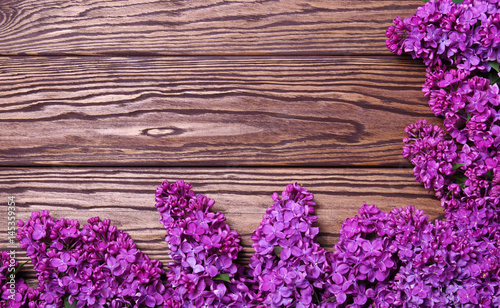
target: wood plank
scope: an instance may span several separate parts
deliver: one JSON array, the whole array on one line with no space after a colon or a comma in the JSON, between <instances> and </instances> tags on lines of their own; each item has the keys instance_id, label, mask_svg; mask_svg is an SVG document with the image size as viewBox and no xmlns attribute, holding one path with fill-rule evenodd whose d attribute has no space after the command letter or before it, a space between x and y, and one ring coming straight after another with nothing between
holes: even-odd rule
<instances>
[{"instance_id":1,"label":"wood plank","mask_svg":"<svg viewBox=\"0 0 500 308\"><path fill-rule=\"evenodd\" d=\"M35 165L233 166L409 166L401 155L403 128L421 118L426 118L433 123L440 123L432 114L421 91L425 68L414 61L397 57L295 57L163 58L13 57L0 59L0 141L0 165L30 166Z\"/></svg>"},{"instance_id":2,"label":"wood plank","mask_svg":"<svg viewBox=\"0 0 500 308\"><path fill-rule=\"evenodd\" d=\"M174 1L154 0L131 0L113 1L93 0L77 1L55 0L2 0L0 4L0 54L5 55L199 55L314 55L390 54L385 45L385 30L397 16L411 16L422 2L418 0L356 0L285 0L281 1L271 0L254 1L248 0L178 0Z\"/></svg>"},{"instance_id":3,"label":"wood plank","mask_svg":"<svg viewBox=\"0 0 500 308\"><path fill-rule=\"evenodd\" d=\"M364 169L350 168L346 169L246 168L57 168L0 168L1 187L0 192L6 205L8 196L14 195L17 203L16 218L26 220L32 211L50 210L53 217L79 219L82 224L90 217L110 218L113 224L129 233L135 240L139 248L152 257L161 260L165 266L169 261L163 226L158 222L159 216L154 206L154 194L157 186L165 179L172 181L183 179L192 183L196 193L204 194L215 200L214 210L225 213L230 226L241 234L244 248L241 254L242 262L247 263L252 252L250 234L258 226L267 207L272 204L271 196L274 191L281 192L288 183L296 181L315 194L316 208L320 229L319 242L330 250L337 239L342 220L355 215L364 202L376 205L386 212L399 206L413 205L423 210L433 219L443 214L438 201L413 179L413 171L407 168L381 169ZM6 223L0 223L0 249L6 249ZM0 206L0 217L6 218L6 206ZM35 275L29 265L26 272L31 278Z\"/></svg>"}]
</instances>

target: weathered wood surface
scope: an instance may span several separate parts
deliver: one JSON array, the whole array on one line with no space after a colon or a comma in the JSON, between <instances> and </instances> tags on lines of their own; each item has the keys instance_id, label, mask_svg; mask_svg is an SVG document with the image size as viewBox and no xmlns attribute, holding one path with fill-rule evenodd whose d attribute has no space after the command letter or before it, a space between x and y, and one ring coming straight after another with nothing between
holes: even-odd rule
<instances>
[{"instance_id":1,"label":"weathered wood surface","mask_svg":"<svg viewBox=\"0 0 500 308\"><path fill-rule=\"evenodd\" d=\"M425 76L423 66L418 62L392 57L240 57L154 58L24 57L0 58L0 141L0 165L76 165L195 166L409 166L401 155L403 128L421 117L437 124L420 89Z\"/></svg>"},{"instance_id":2,"label":"weathered wood surface","mask_svg":"<svg viewBox=\"0 0 500 308\"><path fill-rule=\"evenodd\" d=\"M365 1L339 0L257 0L123 0L119 1L87 0L1 0L0 5L0 54L9 55L144 55L321 55L388 54L384 42L386 29L397 16L410 16L420 4L421 0L369 0Z\"/></svg>"},{"instance_id":3,"label":"weathered wood surface","mask_svg":"<svg viewBox=\"0 0 500 308\"><path fill-rule=\"evenodd\" d=\"M399 206L413 205L423 210L433 219L441 215L442 211L438 201L419 184L414 181L411 169L403 168L344 169L338 168L132 168L1 168L0 173L2 183L0 194L6 198L10 195L16 196L16 218L24 220L28 219L32 211L50 210L53 217L79 219L82 224L92 217L110 218L113 224L129 233L143 251L167 265L169 258L163 227L158 221L159 215L154 206L154 195L156 187L165 179L172 181L183 179L192 183L196 192L216 200L213 210L225 213L230 226L241 234L244 249L241 254L243 263L247 262L252 252L250 234L258 226L267 207L272 204L272 192L281 192L290 182L298 182L315 194L316 208L320 229L319 242L330 250L337 239L342 221L357 214L357 210L364 202L376 205L386 212ZM1 223L0 246L6 243L6 227ZM0 207L0 217L6 217L6 207ZM25 273L33 277L34 273L29 265Z\"/></svg>"}]
</instances>

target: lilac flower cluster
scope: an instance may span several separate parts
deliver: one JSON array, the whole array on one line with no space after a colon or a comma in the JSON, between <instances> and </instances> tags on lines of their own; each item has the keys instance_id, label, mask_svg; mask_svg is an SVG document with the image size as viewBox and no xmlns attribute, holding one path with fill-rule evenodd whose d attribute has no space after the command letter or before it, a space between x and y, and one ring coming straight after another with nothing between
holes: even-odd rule
<instances>
[{"instance_id":1,"label":"lilac flower cluster","mask_svg":"<svg viewBox=\"0 0 500 308\"><path fill-rule=\"evenodd\" d=\"M322 300L326 278L330 272L330 265L327 261L329 253L318 244L316 240L319 229L315 226L317 217L311 215L314 211L313 194L295 183L287 186L280 199L276 192L272 196L274 204L268 208L259 227L253 233L251 237L255 251L251 258L250 265L250 275L255 279L257 286L257 295L256 300L260 307L295 307L299 308L312 307L320 307Z\"/></svg>"},{"instance_id":2,"label":"lilac flower cluster","mask_svg":"<svg viewBox=\"0 0 500 308\"><path fill-rule=\"evenodd\" d=\"M499 219L500 171L498 152L500 144L500 100L498 83L498 65L497 58L491 56L491 52L498 49L498 41L495 34L491 41L485 40L486 29L494 34L500 24L499 5L497 1L477 1L466 1L461 5L444 1L432 1L419 8L414 16L408 19L406 31L419 31L434 24L443 34L459 28L466 15L477 21L469 26L470 36L467 49L460 49L453 53L453 59L443 57L444 62L428 62L427 77L423 89L425 95L429 97L429 104L434 114L444 118L444 130L436 126L430 126L424 121L420 121L407 127L403 155L411 160L414 165L415 178L424 184L426 188L433 189L446 210L447 219L454 219L461 230L469 230L476 236L490 234L497 229ZM471 58L467 50L474 49L479 62L485 66L462 66L460 61L452 60ZM458 16L450 19L442 10L451 6ZM395 41L391 31L396 28L392 27L388 30L388 47L394 47ZM404 36L399 43L404 45L415 40L409 36ZM437 52L438 47L426 46L430 53ZM447 20L446 27L442 26L442 19ZM489 52L485 52L486 45L490 46ZM484 71L491 71L488 77ZM450 46L459 43L454 41ZM400 22L396 20L396 27Z\"/></svg>"},{"instance_id":3,"label":"lilac flower cluster","mask_svg":"<svg viewBox=\"0 0 500 308\"><path fill-rule=\"evenodd\" d=\"M211 266L226 255L232 263L241 248L234 239L238 235L227 227L221 214L208 212L214 201L193 193L190 184L179 181L172 184L165 182L157 188L157 208L161 212L174 262L170 265L168 294L170 298L166 307L321 307L329 308L348 307L495 307L500 305L498 245L499 233L475 237L463 230L453 217L443 221L429 222L428 217L413 207L399 208L385 214L373 205L364 204L358 215L345 221L340 231L341 236L333 253L324 250L316 241L318 230L315 226L313 194L295 183L288 185L281 198L277 193L273 194L273 205L267 209L262 221L251 237L255 253L251 258L247 279L240 266L229 262L226 267ZM233 234L233 239L214 250L208 240L221 234ZM419 123L429 135L443 137L443 132L434 127ZM229 270L233 265L237 270ZM489 236L490 242L484 241ZM207 226L199 228L206 222Z\"/></svg>"},{"instance_id":4,"label":"lilac flower cluster","mask_svg":"<svg viewBox=\"0 0 500 308\"><path fill-rule=\"evenodd\" d=\"M493 307L500 305L498 295L500 284L499 270L500 236L499 206L498 185L500 173L497 166L498 158L497 149L482 150L471 142L462 145L456 138L445 140L446 134L441 129L435 126L427 125L425 121L420 121L406 128L409 136L406 140L404 153L414 164L415 177L427 187L434 189L445 210L449 232L453 232L459 239L466 239L466 243L453 243L454 247L462 245L468 256L464 259L470 262L461 266L469 273L471 281L467 288L475 292L486 285L488 291L476 295L484 294L488 295Z\"/></svg>"},{"instance_id":5,"label":"lilac flower cluster","mask_svg":"<svg viewBox=\"0 0 500 308\"><path fill-rule=\"evenodd\" d=\"M418 210L411 206L395 209L388 213L382 212L374 206L365 204L359 211L359 215L344 222L341 231L341 235L331 259L332 269L326 296L331 296L334 300L325 307L498 307L500 303L500 295L498 291L498 279L490 275L496 275L495 266L487 259L478 243L461 236L454 230L455 226L453 221L436 221L434 225L428 221L428 217Z\"/></svg>"},{"instance_id":6,"label":"lilac flower cluster","mask_svg":"<svg viewBox=\"0 0 500 308\"><path fill-rule=\"evenodd\" d=\"M31 217L27 222L19 221L18 239L22 248L26 250L37 273L40 293L39 297L40 301L36 307L63 307L65 299L70 305L78 307L153 307L163 304L166 296L165 287L160 278L164 272L159 261L152 260L137 249L135 243L128 235L114 226L106 219L101 221L98 217L92 218L80 229L79 221L66 219L53 220L48 211L33 212Z\"/></svg>"},{"instance_id":7,"label":"lilac flower cluster","mask_svg":"<svg viewBox=\"0 0 500 308\"><path fill-rule=\"evenodd\" d=\"M26 285L23 278L18 278L16 272L11 270L19 268L19 263L13 260L7 251L0 252L0 308L31 308L38 307L38 298L40 289L34 289ZM12 274L16 278L11 278Z\"/></svg>"},{"instance_id":8,"label":"lilac flower cluster","mask_svg":"<svg viewBox=\"0 0 500 308\"><path fill-rule=\"evenodd\" d=\"M414 58L421 58L427 66L446 64L452 64L461 70L468 71L477 69L481 71L489 71L488 61L500 61L500 12L497 0L465 0L460 5L451 0L432 0L416 10L413 16L402 19L398 17L394 21L394 26L389 27L386 33L387 38L386 43L389 49L393 52L400 54L404 52L410 54Z\"/></svg>"},{"instance_id":9,"label":"lilac flower cluster","mask_svg":"<svg viewBox=\"0 0 500 308\"><path fill-rule=\"evenodd\" d=\"M167 274L169 284L167 292L170 297L165 307L252 307L255 295L248 286L251 281L244 275L244 267L234 262L242 248L240 244L240 238L237 232L230 229L225 220L224 214L209 212L215 201L203 195L195 195L190 184L183 181L172 183L165 181L156 189L156 208L161 214L161 221L167 231L166 240L169 244L173 262L168 266L170 270Z\"/></svg>"},{"instance_id":10,"label":"lilac flower cluster","mask_svg":"<svg viewBox=\"0 0 500 308\"><path fill-rule=\"evenodd\" d=\"M500 183L499 149L500 141L500 102L498 82L500 34L496 34L500 26L500 4L494 0L464 0L462 4L441 0L427 3L417 10L415 15L402 21L399 17L387 32L387 44L391 51L399 53L406 52L417 58L421 58L428 67L426 80L423 86L423 93L429 97L429 106L435 115L444 118L444 129L430 125L423 120L409 126L405 130L408 136L404 141L403 155L412 162L416 179L429 189L434 190L445 210L446 222L439 222L442 234L447 233L450 246L442 250L449 253L448 259L453 260L459 252L458 267L449 275L453 279L446 283L457 290L447 293L446 299L458 307L499 307L500 269L499 265L500 229L499 211ZM452 305L440 299L434 306L440 307Z\"/></svg>"}]
</instances>

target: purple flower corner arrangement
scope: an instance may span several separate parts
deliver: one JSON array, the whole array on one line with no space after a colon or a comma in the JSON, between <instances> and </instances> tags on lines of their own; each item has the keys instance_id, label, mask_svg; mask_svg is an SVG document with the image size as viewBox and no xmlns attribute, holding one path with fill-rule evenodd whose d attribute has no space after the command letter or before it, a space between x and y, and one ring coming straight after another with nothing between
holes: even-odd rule
<instances>
[{"instance_id":1,"label":"purple flower corner arrangement","mask_svg":"<svg viewBox=\"0 0 500 308\"><path fill-rule=\"evenodd\" d=\"M499 222L500 174L499 150L500 128L499 64L500 60L500 5L497 0L431 0L419 7L413 16L402 19L398 17L386 32L388 48L393 52L422 59L427 68L423 90L433 114L443 119L443 127L428 124L424 119L408 126L402 154L414 165L415 178L436 195L444 209L445 219L431 222L423 212L411 206L383 212L373 205L364 204L355 216L343 222L339 239L331 252L317 243L318 230L313 194L296 183L289 184L281 195L274 193L262 221L251 236L254 252L247 267L237 260L241 247L239 234L228 225L224 214L211 211L215 201L203 195L194 193L191 184L183 181L163 182L156 190L155 199L161 222L165 228L171 261L167 270L139 250L132 239L105 219L92 218L83 227L75 220L52 218L47 211L34 212L28 221L18 223L18 240L33 264L39 283L37 289L26 285L23 279L12 280L13 269L20 267L7 252L0 253L0 307L133 307L137 308L152 307L192 308L199 307L343 308L434 307L500 307L500 226Z\"/></svg>"}]
</instances>

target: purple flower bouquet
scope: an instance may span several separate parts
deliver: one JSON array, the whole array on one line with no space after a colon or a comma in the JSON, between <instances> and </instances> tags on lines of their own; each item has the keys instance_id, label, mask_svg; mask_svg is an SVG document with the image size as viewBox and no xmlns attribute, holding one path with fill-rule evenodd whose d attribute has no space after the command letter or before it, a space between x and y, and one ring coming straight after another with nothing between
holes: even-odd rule
<instances>
[{"instance_id":1,"label":"purple flower bouquet","mask_svg":"<svg viewBox=\"0 0 500 308\"><path fill-rule=\"evenodd\" d=\"M159 261L150 259L136 248L134 241L125 233L114 226L106 219L92 218L80 229L79 221L66 219L53 220L48 211L34 212L28 222L19 221L18 238L22 249L26 250L37 273L39 285L35 291L27 287L26 296L18 297L24 292L16 293L17 298L9 300L9 289L3 292L2 297L9 301L0 304L0 307L24 307L22 303L31 308L36 307L150 307L161 306L167 296L165 286L161 279L164 272ZM3 255L4 262L10 260Z\"/></svg>"},{"instance_id":2,"label":"purple flower bouquet","mask_svg":"<svg viewBox=\"0 0 500 308\"><path fill-rule=\"evenodd\" d=\"M430 221L422 211L410 206L385 213L373 205L363 204L357 215L343 222L338 241L331 252L318 245L313 195L296 183L288 185L280 196L275 192L261 223L251 236L254 252L247 268L236 261L241 248L239 235L226 223L224 214L211 212L214 200L193 192L190 184L183 181L163 182L156 191L156 206L166 231L172 261L165 272L158 261L152 260L138 249L128 235L110 224L109 220L91 219L81 229L78 221L65 219L54 220L47 212L34 212L27 222L19 222L18 239L33 263L40 284L36 289L26 285L22 279L14 279L18 264L5 252L0 255L1 307L168 307L183 308L206 307L332 307L500 307L500 226L499 222L500 178L500 99L499 92L500 32L500 5L497 0L431 0L418 9L414 15L404 19L397 17L386 32L388 49L398 54L407 53L414 58L421 58L428 69L423 89L433 113L444 120L443 128L427 124L425 120L409 125L405 131L403 154L414 166L415 179L434 192L444 208L445 220Z\"/></svg>"}]
</instances>

